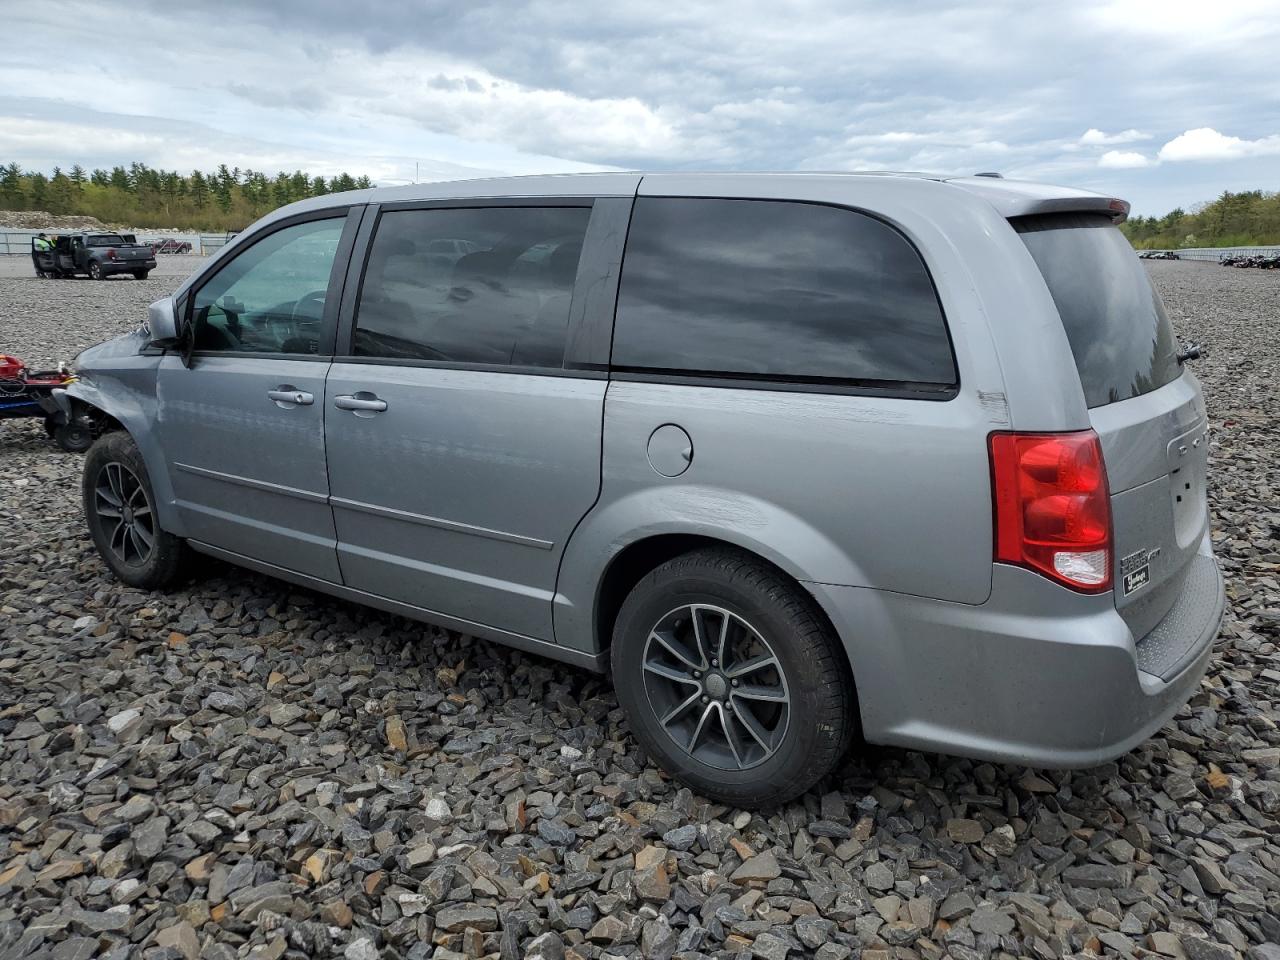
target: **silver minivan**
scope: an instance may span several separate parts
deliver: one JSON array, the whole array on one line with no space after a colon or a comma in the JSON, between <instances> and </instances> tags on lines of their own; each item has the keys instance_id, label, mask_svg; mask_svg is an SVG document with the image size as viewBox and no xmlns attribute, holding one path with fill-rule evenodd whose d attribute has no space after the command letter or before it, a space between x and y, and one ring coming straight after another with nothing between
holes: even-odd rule
<instances>
[{"instance_id":1,"label":"silver minivan","mask_svg":"<svg viewBox=\"0 0 1280 960\"><path fill-rule=\"evenodd\" d=\"M638 742L659 765L704 795L739 806L772 805L805 791L833 770L855 740L1045 767L1089 767L1128 751L1159 728L1196 690L1210 657L1225 598L1208 533L1206 407L1158 297L1118 228L1128 204L1089 192L996 179L902 175L610 173L421 185L321 196L278 210L240 235L168 298L152 306L147 326L79 356L80 381L61 396L65 416L88 418L99 438L86 457L83 497L90 533L108 569L128 584L153 589L178 583L191 550L291 582L586 668L609 670Z\"/></svg>"}]
</instances>

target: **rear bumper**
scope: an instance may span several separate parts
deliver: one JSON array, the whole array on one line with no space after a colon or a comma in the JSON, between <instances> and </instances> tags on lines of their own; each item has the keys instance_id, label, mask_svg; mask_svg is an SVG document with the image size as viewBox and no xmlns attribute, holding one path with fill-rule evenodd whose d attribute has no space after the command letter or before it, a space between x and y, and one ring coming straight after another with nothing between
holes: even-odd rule
<instances>
[{"instance_id":1,"label":"rear bumper","mask_svg":"<svg viewBox=\"0 0 1280 960\"><path fill-rule=\"evenodd\" d=\"M995 564L991 598L982 605L956 604L856 588L808 584L847 644L857 683L865 738L872 742L1046 768L1077 768L1097 765L1128 752L1156 732L1195 692L1210 660L1225 601L1222 579L1206 536L1198 552L1201 559L1176 605L1148 637L1136 642L1114 607L1112 594L1090 597L1074 594L1028 571ZM1147 645L1158 640L1160 651Z\"/></svg>"},{"instance_id":2,"label":"rear bumper","mask_svg":"<svg viewBox=\"0 0 1280 960\"><path fill-rule=\"evenodd\" d=\"M153 269L157 266L155 258L146 260L126 261L103 261L99 264L103 274L130 273L139 270L148 270Z\"/></svg>"}]
</instances>

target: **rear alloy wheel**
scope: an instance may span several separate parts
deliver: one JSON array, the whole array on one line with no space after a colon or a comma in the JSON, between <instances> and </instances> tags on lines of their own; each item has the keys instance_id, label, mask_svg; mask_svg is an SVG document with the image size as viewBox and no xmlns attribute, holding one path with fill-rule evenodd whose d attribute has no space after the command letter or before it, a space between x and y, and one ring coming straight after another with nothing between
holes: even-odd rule
<instances>
[{"instance_id":1,"label":"rear alloy wheel","mask_svg":"<svg viewBox=\"0 0 1280 960\"><path fill-rule=\"evenodd\" d=\"M146 588L166 587L177 581L182 573L187 551L185 542L161 529L155 510L155 500L140 452L126 432L112 432L101 437L91 447L85 461L82 490L84 508L91 536L100 556L116 577L132 586Z\"/></svg>"},{"instance_id":2,"label":"rear alloy wheel","mask_svg":"<svg viewBox=\"0 0 1280 960\"><path fill-rule=\"evenodd\" d=\"M786 680L772 647L745 619L720 606L692 604L673 609L649 630L643 662L645 692L652 708L671 740L691 758L717 769L744 771L773 757L784 738L791 710Z\"/></svg>"},{"instance_id":3,"label":"rear alloy wheel","mask_svg":"<svg viewBox=\"0 0 1280 960\"><path fill-rule=\"evenodd\" d=\"M611 652L615 690L641 746L665 770L707 798L741 807L772 807L805 792L836 767L857 730L855 695L845 653L811 597L780 571L754 556L728 548L710 548L685 554L658 567L636 585L618 613Z\"/></svg>"},{"instance_id":4,"label":"rear alloy wheel","mask_svg":"<svg viewBox=\"0 0 1280 960\"><path fill-rule=\"evenodd\" d=\"M97 281L105 280L106 276L103 271L100 264L96 262L91 262L88 271L91 279Z\"/></svg>"}]
</instances>

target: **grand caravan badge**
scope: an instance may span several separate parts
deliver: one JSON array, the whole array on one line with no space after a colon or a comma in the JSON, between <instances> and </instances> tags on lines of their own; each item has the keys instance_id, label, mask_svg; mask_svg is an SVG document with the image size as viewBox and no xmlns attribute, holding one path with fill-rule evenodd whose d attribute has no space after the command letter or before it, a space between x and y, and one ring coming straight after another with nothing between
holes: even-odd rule
<instances>
[{"instance_id":1,"label":"grand caravan badge","mask_svg":"<svg viewBox=\"0 0 1280 960\"><path fill-rule=\"evenodd\" d=\"M1150 551L1141 550L1125 557L1120 560L1120 570L1123 596L1127 596L1150 583L1150 564L1160 552L1158 548Z\"/></svg>"}]
</instances>

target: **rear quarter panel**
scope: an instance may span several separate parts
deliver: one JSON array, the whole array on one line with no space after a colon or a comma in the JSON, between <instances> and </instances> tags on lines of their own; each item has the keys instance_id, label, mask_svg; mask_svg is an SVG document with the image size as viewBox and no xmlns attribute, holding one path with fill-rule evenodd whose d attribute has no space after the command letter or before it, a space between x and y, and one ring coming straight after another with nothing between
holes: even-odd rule
<instances>
[{"instance_id":1,"label":"rear quarter panel","mask_svg":"<svg viewBox=\"0 0 1280 960\"><path fill-rule=\"evenodd\" d=\"M594 603L599 579L613 557L633 542L661 533L689 533L712 537L753 550L802 581L865 587L970 604L983 603L991 591L992 528L987 436L994 429L1078 429L1089 422L1057 313L1032 260L1010 226L988 203L942 182L886 178L710 176L672 174L644 178L640 195L724 196L834 203L869 212L895 226L916 245L930 271L946 316L960 376L959 394L950 400L905 399L751 389L613 380L606 395L601 498L569 542L561 570L555 618L557 642L592 651L608 639L594 637ZM645 447L652 430L665 423L680 424L690 435L695 453L689 471L674 479L661 476L649 465Z\"/></svg>"}]
</instances>

